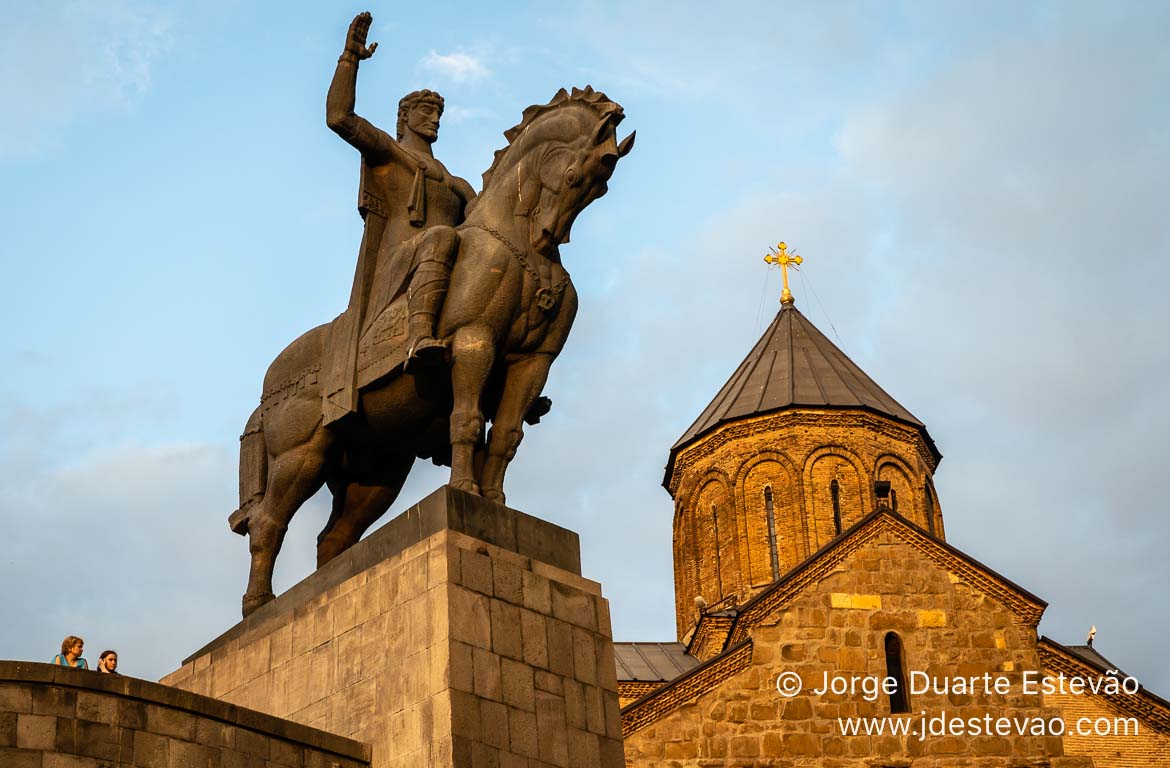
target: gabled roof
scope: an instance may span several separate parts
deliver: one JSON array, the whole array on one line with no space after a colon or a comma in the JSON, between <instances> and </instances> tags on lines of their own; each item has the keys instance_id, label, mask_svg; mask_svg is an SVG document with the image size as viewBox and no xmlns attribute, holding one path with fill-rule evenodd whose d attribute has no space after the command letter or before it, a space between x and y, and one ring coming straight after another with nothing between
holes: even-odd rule
<instances>
[{"instance_id":1,"label":"gabled roof","mask_svg":"<svg viewBox=\"0 0 1170 768\"><path fill-rule=\"evenodd\" d=\"M717 655L725 649L728 636L734 628L738 613L734 610L725 610L712 612L705 611L701 613L699 620L686 645L688 653L698 659L704 661Z\"/></svg>"},{"instance_id":2,"label":"gabled roof","mask_svg":"<svg viewBox=\"0 0 1170 768\"><path fill-rule=\"evenodd\" d=\"M880 509L871 513L828 543L783 577L739 607L735 625L726 642L730 645L742 641L750 628L794 599L807 588L818 583L851 554L884 531L890 531L937 565L959 576L982 592L1004 605L1024 622L1033 626L1038 624L1047 603L960 550L944 542L889 509Z\"/></svg>"},{"instance_id":3,"label":"gabled roof","mask_svg":"<svg viewBox=\"0 0 1170 768\"><path fill-rule=\"evenodd\" d=\"M923 423L874 382L868 375L826 337L791 303L785 303L770 326L708 406L672 447L667 476L678 451L699 437L727 422L793 407L860 409L880 414L919 429L935 458L941 458Z\"/></svg>"},{"instance_id":4,"label":"gabled roof","mask_svg":"<svg viewBox=\"0 0 1170 768\"><path fill-rule=\"evenodd\" d=\"M1089 677L1113 675L1121 682L1128 677L1124 672L1094 649L1087 645L1065 646L1043 635L1038 644L1042 663L1047 673L1057 672L1073 677ZM1135 716L1160 733L1170 735L1170 702L1155 694L1139 684L1137 693L1110 694L1106 692L1095 694L1089 689L1084 695L1100 695L1127 714ZM1096 674L1087 675L1087 670Z\"/></svg>"},{"instance_id":5,"label":"gabled roof","mask_svg":"<svg viewBox=\"0 0 1170 768\"><path fill-rule=\"evenodd\" d=\"M765 623L804 592L835 572L844 560L868 542L887 532L892 533L938 566L958 576L964 581L1003 605L1031 627L1037 625L1047 603L969 556L888 509L880 509L871 513L828 543L787 574L734 610L701 615L695 638L705 634L704 623L720 624L729 620L732 627L712 627L707 652L715 654L694 667L622 708L623 735L628 736L715 687L751 664L752 627Z\"/></svg>"}]
</instances>

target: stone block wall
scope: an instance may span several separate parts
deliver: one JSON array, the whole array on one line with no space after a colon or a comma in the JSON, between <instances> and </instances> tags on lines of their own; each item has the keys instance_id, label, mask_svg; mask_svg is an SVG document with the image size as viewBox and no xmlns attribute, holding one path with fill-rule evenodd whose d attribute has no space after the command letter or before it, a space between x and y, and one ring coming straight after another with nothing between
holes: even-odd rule
<instances>
[{"instance_id":1,"label":"stone block wall","mask_svg":"<svg viewBox=\"0 0 1170 768\"><path fill-rule=\"evenodd\" d=\"M370 752L368 745L202 696L138 679L35 663L0 661L0 765L4 768L111 768L115 766L146 768L368 768Z\"/></svg>"},{"instance_id":2,"label":"stone block wall","mask_svg":"<svg viewBox=\"0 0 1170 768\"><path fill-rule=\"evenodd\" d=\"M747 627L745 639L637 705L637 712L627 709L626 754L630 766L876 766L951 767L1090 766L1088 757L1067 757L1061 738L1049 736L937 736L845 735L837 717L915 718L945 714L949 717L1061 717L1061 710L1022 690L1022 671L1041 669L1035 629L1042 605L1025 597L1005 598L1006 588L993 590L969 563L948 570L939 563L945 553L930 557L905 541L880 517L863 527L879 530L871 536L859 531L857 546L841 559L810 565L805 586ZM1006 676L1013 683L1006 695L980 690L973 693L931 692L910 696L910 714L891 715L888 697L881 695L869 702L861 694L814 694L826 676L886 676L885 637L895 631L903 644L906 674L915 669L939 679L988 674ZM804 689L789 699L777 693L776 680L783 673L799 674ZM704 681L704 675L722 663L727 671ZM733 665L733 656L748 653L751 661ZM678 693L693 681L697 682L687 698ZM655 713L655 698L665 704Z\"/></svg>"},{"instance_id":3,"label":"stone block wall","mask_svg":"<svg viewBox=\"0 0 1170 768\"><path fill-rule=\"evenodd\" d=\"M192 657L164 682L318 727L371 744L376 768L415 766L619 766L623 764L618 701L608 605L597 584L581 577L575 534L449 489L404 515L407 530L396 519L348 552L349 561L322 569L288 593Z\"/></svg>"}]
</instances>

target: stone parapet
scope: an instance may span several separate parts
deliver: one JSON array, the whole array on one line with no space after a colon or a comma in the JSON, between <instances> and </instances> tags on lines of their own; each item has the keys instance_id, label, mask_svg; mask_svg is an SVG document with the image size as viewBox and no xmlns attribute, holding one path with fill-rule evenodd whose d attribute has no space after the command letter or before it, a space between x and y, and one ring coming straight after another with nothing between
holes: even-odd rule
<instances>
[{"instance_id":1,"label":"stone parapet","mask_svg":"<svg viewBox=\"0 0 1170 768\"><path fill-rule=\"evenodd\" d=\"M511 509L444 487L197 652L163 682L372 744L372 766L387 768L402 766L622 766L624 761L608 605L596 583L581 577L577 534Z\"/></svg>"},{"instance_id":2,"label":"stone parapet","mask_svg":"<svg viewBox=\"0 0 1170 768\"><path fill-rule=\"evenodd\" d=\"M360 742L187 691L121 675L109 675L39 663L0 661L0 765L4 768L100 768L113 765L140 766L147 768L185 768L189 766L264 766L272 768L367 768L371 749Z\"/></svg>"}]
</instances>

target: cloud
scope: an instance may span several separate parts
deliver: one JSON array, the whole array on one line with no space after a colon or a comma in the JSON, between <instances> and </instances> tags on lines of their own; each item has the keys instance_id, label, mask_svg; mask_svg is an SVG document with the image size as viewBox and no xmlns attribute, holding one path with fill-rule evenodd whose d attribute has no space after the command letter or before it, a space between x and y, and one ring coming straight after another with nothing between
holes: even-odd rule
<instances>
[{"instance_id":1,"label":"cloud","mask_svg":"<svg viewBox=\"0 0 1170 768\"><path fill-rule=\"evenodd\" d=\"M65 634L85 636L91 656L107 646L120 650L129 663L126 673L154 678L175 666L195 638L210 636L209 620L229 618L233 569L226 568L223 506L229 497L232 463L225 451L214 446L177 445L160 447L126 446L78 457L73 465L14 474L12 465L4 465L0 507L7 526L8 549L0 559L0 582L27 586L8 594L9 610L21 620L0 627L0 657L48 660Z\"/></svg>"},{"instance_id":2,"label":"cloud","mask_svg":"<svg viewBox=\"0 0 1170 768\"><path fill-rule=\"evenodd\" d=\"M5 543L0 552L0 582L8 587L5 606L14 620L0 626L0 658L48 661L67 633L85 637L90 659L107 646L120 650L126 674L155 679L177 667L182 658L239 620L239 600L248 574L247 542L228 531L227 516L235 506L236 446L198 443L147 444L132 442L94 446L76 439L77 425L106 410L107 403L95 398L51 408L5 407L0 434L0 519L5 520ZM294 524L278 572L279 589L285 589L313 568L314 517L323 521L328 510L315 498ZM91 425L111 435L119 430L104 415ZM125 404L113 403L124 420L134 417Z\"/></svg>"},{"instance_id":3,"label":"cloud","mask_svg":"<svg viewBox=\"0 0 1170 768\"><path fill-rule=\"evenodd\" d=\"M440 54L432 49L419 63L420 68L459 84L480 82L488 78L491 74L488 68L479 57L461 50L446 54Z\"/></svg>"},{"instance_id":4,"label":"cloud","mask_svg":"<svg viewBox=\"0 0 1170 768\"><path fill-rule=\"evenodd\" d=\"M119 434L118 422L143 416L129 404L93 396L56 406L36 408L7 403L0 410L0 518L5 524L4 544L0 547L0 584L7 586L5 609L13 620L0 624L0 658L48 661L68 633L85 637L90 663L107 646L120 651L122 672L154 680L179 667L182 659L239 621L240 598L247 584L249 560L247 540L230 532L226 517L236 507L237 442L148 444L131 441L96 445L76 437L79 422L108 435ZM328 497L324 491L308 501L292 522L273 576L276 593L283 592L315 570L315 537L329 515ZM404 489L394 515L445 481L445 475L421 463ZM139 397L137 402L153 412L149 397Z\"/></svg>"},{"instance_id":5,"label":"cloud","mask_svg":"<svg viewBox=\"0 0 1170 768\"><path fill-rule=\"evenodd\" d=\"M154 62L172 46L170 14L153 5L126 0L107 2L80 0L55 9L25 4L12 4L4 11L0 31L0 103L5 103L6 117L0 125L0 157L33 154L56 139L59 133L78 116L129 106L149 88Z\"/></svg>"},{"instance_id":6,"label":"cloud","mask_svg":"<svg viewBox=\"0 0 1170 768\"><path fill-rule=\"evenodd\" d=\"M1170 108L1160 95L1170 88L1170 71L1157 39L1137 20L1082 19L1080 24L1060 24L1031 39L1008 39L940 68L915 87L847 115L839 137L842 182L867 191L886 237L870 246L885 264L892 288L869 299L883 303L871 329L879 355L867 371L928 424L946 457L937 478L950 541L1051 602L1042 629L1063 642L1080 643L1092 622L1110 632L1098 635L1098 649L1158 691L1170 686L1158 640L1170 632L1165 610L1139 611L1116 596L1146 594L1150 584L1170 582L1170 569L1159 547L1170 535L1153 478L1170 462L1165 436L1170 427L1162 383L1170 376L1170 350L1160 332L1170 321L1160 288L1170 277L1165 255L1170 238L1161 210L1170 195ZM1102 38L1127 40L1114 56L1086 60L1082 52Z\"/></svg>"},{"instance_id":7,"label":"cloud","mask_svg":"<svg viewBox=\"0 0 1170 768\"><path fill-rule=\"evenodd\" d=\"M583 561L610 597L619 639L664 639L672 626L669 498L656 486L668 449L748 351L775 310L777 290L765 291L759 260L768 244L786 238L808 259L794 285L799 308L885 388L924 421L946 456L937 477L949 541L1051 603L1041 630L1064 642L1080 643L1092 622L1099 626L1098 649L1158 692L1170 688L1159 639L1170 633L1170 620L1156 586L1170 582L1170 567L1160 549L1170 536L1156 480L1169 463L1164 384L1170 377L1170 349L1160 332L1170 321L1161 291L1170 278L1170 233L1161 210L1170 195L1170 107L1160 95L1170 89L1170 68L1152 22L1081 17L1079 21L999 36L833 108L838 131L832 162L809 165L788 162L773 192L720 199L710 187L711 212L671 241L633 254L607 276L581 280L582 308L567 350L554 367L548 389L556 404L546 423L531 429L510 477L516 504L529 511L556 509L566 525L582 532ZM614 265L591 231L566 248L566 264L586 262L578 248L598 254L592 268ZM841 93L834 69L820 74L793 60L792 68L809 74L801 92ZM753 177L773 174L767 146L743 135L740 151L761 157ZM725 65L700 55L679 67L712 66L707 75L743 90ZM1103 36L1128 43L1108 60L1083 56ZM1118 595L1151 596L1152 610L1139 610ZM631 62L655 55L652 35ZM790 105L800 115L808 102L833 107L820 96ZM619 25L619 35L637 36L642 28ZM629 184L620 165L611 187Z\"/></svg>"},{"instance_id":8,"label":"cloud","mask_svg":"<svg viewBox=\"0 0 1170 768\"><path fill-rule=\"evenodd\" d=\"M871 4L799 2L782 3L754 2L737 3L734 13L715 3L646 3L578 4L570 27L593 47L596 81L607 83L607 90L639 93L691 100L712 98L729 102L744 98L769 104L781 115L799 102L804 122L817 117L809 114L810 107L825 105L827 96L816 87L831 79L837 87L856 79L857 70L872 67L881 54L881 20L888 9Z\"/></svg>"}]
</instances>

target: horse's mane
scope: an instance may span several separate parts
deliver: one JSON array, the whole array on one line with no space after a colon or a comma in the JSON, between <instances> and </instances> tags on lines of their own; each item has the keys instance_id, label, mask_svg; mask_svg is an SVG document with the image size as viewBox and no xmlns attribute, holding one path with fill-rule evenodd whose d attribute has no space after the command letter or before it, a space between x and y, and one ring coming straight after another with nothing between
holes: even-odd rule
<instances>
[{"instance_id":1,"label":"horse's mane","mask_svg":"<svg viewBox=\"0 0 1170 768\"><path fill-rule=\"evenodd\" d=\"M493 174L517 138L536 120L546 114L572 104L581 104L592 108L600 120L616 115L613 121L615 125L625 116L620 105L612 101L602 92L596 91L589 85L583 89L573 88L571 94L562 87L547 104L530 106L523 111L521 122L503 133L509 143L495 153L492 165L484 172L482 190L486 191L490 184Z\"/></svg>"}]
</instances>

